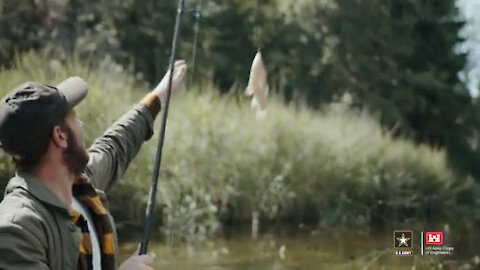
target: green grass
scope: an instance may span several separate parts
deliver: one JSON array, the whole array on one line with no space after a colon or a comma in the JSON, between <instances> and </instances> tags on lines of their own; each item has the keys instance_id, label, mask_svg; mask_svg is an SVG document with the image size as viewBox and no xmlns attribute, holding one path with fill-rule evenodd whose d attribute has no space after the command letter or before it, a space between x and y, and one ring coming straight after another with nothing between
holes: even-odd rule
<instances>
[{"instance_id":1,"label":"green grass","mask_svg":"<svg viewBox=\"0 0 480 270\"><path fill-rule=\"evenodd\" d=\"M450 171L443 150L415 144L405 139L394 139L368 112L354 109L343 103L329 104L319 111L313 111L303 106L287 106L275 96L270 98L265 119L257 119L250 109L248 101L240 94L227 97L219 96L213 87L203 86L201 91L195 88L175 96L170 108L158 197L156 230L171 239L211 236L222 228L250 222L253 211L259 213L261 222L274 222L278 224L304 224L326 228L346 228L376 225L381 226L390 223L452 221L468 224L480 217L469 218L478 202L474 196L479 187L470 179L459 178ZM33 80L55 84L72 75L78 75L89 81L90 89L88 97L78 108L79 116L86 125L87 143L91 142L147 92L146 84L138 81L129 73L108 59L96 60L95 67L75 58L69 61L57 60L48 54L39 55L28 54L20 56L14 69L0 71L0 94L27 80ZM153 165L157 136L145 144L125 175L109 195L111 208L120 228L139 227L142 221ZM0 174L4 179L13 172L7 157L0 155ZM155 130L157 134L160 120L157 118Z\"/></svg>"}]
</instances>

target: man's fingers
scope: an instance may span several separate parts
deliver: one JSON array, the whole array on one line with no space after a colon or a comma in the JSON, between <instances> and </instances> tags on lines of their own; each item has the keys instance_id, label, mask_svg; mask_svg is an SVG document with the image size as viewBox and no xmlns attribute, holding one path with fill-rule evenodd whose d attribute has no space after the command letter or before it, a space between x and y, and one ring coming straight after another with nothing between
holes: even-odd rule
<instances>
[{"instance_id":1,"label":"man's fingers","mask_svg":"<svg viewBox=\"0 0 480 270\"><path fill-rule=\"evenodd\" d=\"M186 66L188 65L184 62L182 63L178 63L180 64L175 65L175 70L179 70L180 69L188 67Z\"/></svg>"},{"instance_id":2,"label":"man's fingers","mask_svg":"<svg viewBox=\"0 0 480 270\"><path fill-rule=\"evenodd\" d=\"M186 61L184 60L178 60L174 62L174 69L176 70L182 66L185 65L186 67ZM170 71L170 67L169 66L165 75L168 75L169 74L171 70Z\"/></svg>"},{"instance_id":3,"label":"man's fingers","mask_svg":"<svg viewBox=\"0 0 480 270\"><path fill-rule=\"evenodd\" d=\"M173 77L174 88L178 88L177 87L183 80L183 79L185 76L187 68L186 65L181 65L175 70L174 79Z\"/></svg>"},{"instance_id":4,"label":"man's fingers","mask_svg":"<svg viewBox=\"0 0 480 270\"><path fill-rule=\"evenodd\" d=\"M176 68L175 74L176 78L181 78L185 75L187 67L186 65L180 65L180 66Z\"/></svg>"},{"instance_id":5,"label":"man's fingers","mask_svg":"<svg viewBox=\"0 0 480 270\"><path fill-rule=\"evenodd\" d=\"M186 64L186 61L184 60L177 60L176 62L175 60L174 66L176 67L183 64Z\"/></svg>"},{"instance_id":6,"label":"man's fingers","mask_svg":"<svg viewBox=\"0 0 480 270\"><path fill-rule=\"evenodd\" d=\"M150 265L153 264L154 258L152 256L148 255L141 255L140 254L139 259L142 263L146 265Z\"/></svg>"},{"instance_id":7,"label":"man's fingers","mask_svg":"<svg viewBox=\"0 0 480 270\"><path fill-rule=\"evenodd\" d=\"M174 63L174 69L176 69L181 66L184 65L186 65L186 61L184 60L176 60ZM170 70L170 67L169 66L167 74Z\"/></svg>"},{"instance_id":8,"label":"man's fingers","mask_svg":"<svg viewBox=\"0 0 480 270\"><path fill-rule=\"evenodd\" d=\"M177 77L186 73L187 65L185 61L183 60L179 60L175 62L174 67L174 76ZM170 71L169 69L165 75L165 77L168 77L170 75Z\"/></svg>"},{"instance_id":9,"label":"man's fingers","mask_svg":"<svg viewBox=\"0 0 480 270\"><path fill-rule=\"evenodd\" d=\"M154 269L151 267L154 261L154 255L134 255L129 258L121 265L119 269L122 270L147 270Z\"/></svg>"},{"instance_id":10,"label":"man's fingers","mask_svg":"<svg viewBox=\"0 0 480 270\"><path fill-rule=\"evenodd\" d=\"M174 73L172 77L172 91L177 91L180 87L181 83L182 83L184 78L187 71L187 65L185 60L178 60L174 62ZM159 83L152 92L157 95L160 99L163 102L166 96L167 91L170 77L172 75L170 72L170 68L165 74L161 81Z\"/></svg>"}]
</instances>

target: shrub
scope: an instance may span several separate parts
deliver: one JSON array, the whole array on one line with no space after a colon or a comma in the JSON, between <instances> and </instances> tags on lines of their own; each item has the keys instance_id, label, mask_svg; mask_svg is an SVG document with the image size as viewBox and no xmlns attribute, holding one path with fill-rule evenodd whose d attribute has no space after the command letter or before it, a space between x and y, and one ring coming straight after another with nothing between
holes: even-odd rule
<instances>
[{"instance_id":1,"label":"shrub","mask_svg":"<svg viewBox=\"0 0 480 270\"><path fill-rule=\"evenodd\" d=\"M157 215L156 228L171 240L209 236L222 227L249 222L257 213L262 221L283 224L306 224L335 228L415 221L432 222L439 220L455 220L459 222L470 222L468 216L478 202L473 195L478 189L472 180L458 178L448 168L443 150L415 144L405 139L393 139L389 131L382 130L375 117L365 111L352 109L344 102L327 105L320 111L313 111L303 106L287 106L275 96L271 97L265 118L257 119L241 95L219 96L216 91L200 90L194 88L175 95L170 108L156 210ZM87 140L89 144L146 93L147 87L107 58L94 67L79 60L59 61L44 55L27 54L18 58L15 69L0 71L0 94L26 80L34 80L54 84L71 75L83 76L90 84L89 96L78 108L78 114L86 125ZM157 140L156 136L146 143L123 177L109 195L111 208L120 228L140 228L150 183ZM0 174L4 180L13 173L8 157L0 156ZM159 119L154 130L158 132Z\"/></svg>"}]
</instances>

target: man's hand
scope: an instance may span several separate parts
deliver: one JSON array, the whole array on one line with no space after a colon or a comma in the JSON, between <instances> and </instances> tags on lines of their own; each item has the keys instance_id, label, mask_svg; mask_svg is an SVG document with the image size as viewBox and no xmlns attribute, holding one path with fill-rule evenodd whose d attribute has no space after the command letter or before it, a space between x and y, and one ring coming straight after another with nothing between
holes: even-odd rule
<instances>
[{"instance_id":1,"label":"man's hand","mask_svg":"<svg viewBox=\"0 0 480 270\"><path fill-rule=\"evenodd\" d=\"M171 88L172 93L178 90L180 87L184 79L187 68L187 66L184 60L179 60L174 63L174 74L172 80L172 90ZM164 102L167 95L168 86L170 74L170 69L164 76L162 80L160 82L155 88L152 92L152 93L156 94L162 103Z\"/></svg>"},{"instance_id":2,"label":"man's hand","mask_svg":"<svg viewBox=\"0 0 480 270\"><path fill-rule=\"evenodd\" d=\"M152 265L154 261L155 255L156 254L146 255L137 255L138 253L138 249L132 256L123 263L120 266L119 270L153 270Z\"/></svg>"}]
</instances>

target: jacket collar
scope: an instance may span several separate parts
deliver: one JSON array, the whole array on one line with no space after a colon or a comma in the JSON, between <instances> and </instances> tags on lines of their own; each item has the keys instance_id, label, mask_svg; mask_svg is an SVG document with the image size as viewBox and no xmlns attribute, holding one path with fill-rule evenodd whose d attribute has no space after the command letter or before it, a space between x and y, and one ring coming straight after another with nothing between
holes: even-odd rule
<instances>
[{"instance_id":1,"label":"jacket collar","mask_svg":"<svg viewBox=\"0 0 480 270\"><path fill-rule=\"evenodd\" d=\"M15 188L20 188L25 190L42 202L49 205L53 206L58 209L66 213L72 217L72 213L67 209L69 209L53 192L44 185L33 175L28 173L22 172L17 172L15 176L9 182L6 189L5 194L12 192Z\"/></svg>"}]
</instances>

